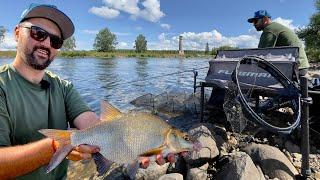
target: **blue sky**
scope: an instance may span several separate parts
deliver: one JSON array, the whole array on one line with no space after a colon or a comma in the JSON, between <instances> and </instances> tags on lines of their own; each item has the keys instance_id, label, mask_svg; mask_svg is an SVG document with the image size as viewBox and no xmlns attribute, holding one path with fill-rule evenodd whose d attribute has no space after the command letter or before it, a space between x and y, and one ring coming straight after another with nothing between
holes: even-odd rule
<instances>
[{"instance_id":1,"label":"blue sky","mask_svg":"<svg viewBox=\"0 0 320 180\"><path fill-rule=\"evenodd\" d=\"M0 8L0 25L4 26L8 29L4 42L0 45L0 49L15 49L15 44L13 37L13 30L18 21L23 10L26 9L31 2L38 3L54 4L71 18L75 24L76 30L74 35L76 40L77 49L84 50L88 50L93 49L93 43L97 32L106 27L116 34L118 43L117 48L122 49L133 49L135 39L139 34L143 34L146 38L148 43L148 49L159 49L163 50L168 49L178 50L178 36L182 34L184 43L184 49L204 50L206 43L209 43L210 48L225 45L234 46L242 48L253 48L257 46L260 34L254 28L251 24L247 23L247 19L253 16L254 11L261 9L267 9L272 17L273 21L279 22L288 26L294 30L306 26L309 22L310 16L316 12L314 4L315 0L269 0L265 1L259 0L40 0L31 1L23 0L2 0Z\"/></svg>"}]
</instances>

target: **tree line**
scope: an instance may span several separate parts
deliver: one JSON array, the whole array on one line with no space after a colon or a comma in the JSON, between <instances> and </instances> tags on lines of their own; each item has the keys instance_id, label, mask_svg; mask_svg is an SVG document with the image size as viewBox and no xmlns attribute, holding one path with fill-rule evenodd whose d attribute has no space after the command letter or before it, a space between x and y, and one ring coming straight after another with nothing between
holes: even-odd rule
<instances>
[{"instance_id":1,"label":"tree line","mask_svg":"<svg viewBox=\"0 0 320 180\"><path fill-rule=\"evenodd\" d=\"M310 21L308 25L304 28L299 29L297 32L298 35L303 41L304 39L306 51L309 61L314 62L319 62L320 60L320 0L316 0L315 2L316 12L310 17Z\"/></svg>"}]
</instances>

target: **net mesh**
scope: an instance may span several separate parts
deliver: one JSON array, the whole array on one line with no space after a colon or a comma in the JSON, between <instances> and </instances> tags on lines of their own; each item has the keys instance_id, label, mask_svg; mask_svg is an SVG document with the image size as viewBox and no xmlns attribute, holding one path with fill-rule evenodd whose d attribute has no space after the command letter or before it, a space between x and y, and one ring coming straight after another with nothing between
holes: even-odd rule
<instances>
[{"instance_id":1,"label":"net mesh","mask_svg":"<svg viewBox=\"0 0 320 180\"><path fill-rule=\"evenodd\" d=\"M156 95L150 93L142 95L131 101L131 104L136 105L134 106L139 107L147 109L152 111L169 112L187 112L198 113L198 112L200 108L200 93L193 93L188 95L186 92L178 92L180 93L172 92L165 92L160 94Z\"/></svg>"},{"instance_id":2,"label":"net mesh","mask_svg":"<svg viewBox=\"0 0 320 180\"><path fill-rule=\"evenodd\" d=\"M227 120L230 124L233 131L234 132L240 133L243 131L247 124L247 119L244 115L242 111L241 105L239 101L237 100L237 96L238 94L236 85L231 81L229 81L227 87L223 105L223 107Z\"/></svg>"}]
</instances>

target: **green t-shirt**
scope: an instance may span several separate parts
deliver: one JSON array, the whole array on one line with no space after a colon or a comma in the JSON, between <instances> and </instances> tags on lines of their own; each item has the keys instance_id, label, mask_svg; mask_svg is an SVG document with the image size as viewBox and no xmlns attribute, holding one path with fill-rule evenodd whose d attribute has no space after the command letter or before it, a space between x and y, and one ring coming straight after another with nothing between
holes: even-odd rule
<instances>
[{"instance_id":1,"label":"green t-shirt","mask_svg":"<svg viewBox=\"0 0 320 180\"><path fill-rule=\"evenodd\" d=\"M275 22L272 22L272 23L265 27L261 36L260 39L258 47L260 48L273 47L288 46L292 46L299 47L299 69L308 68L309 66L308 60L303 46L302 43L298 37L293 31L288 28L287 27Z\"/></svg>"},{"instance_id":2,"label":"green t-shirt","mask_svg":"<svg viewBox=\"0 0 320 180\"><path fill-rule=\"evenodd\" d=\"M49 128L54 129L67 129L68 121L72 127L73 125L73 121L81 112L91 111L90 109L70 82L61 79L57 76L48 71L47 70L43 79L50 83L49 88L45 89L24 79L14 68L12 65L5 65L0 67L0 146L9 146L26 144L43 138L43 136L36 130ZM38 169L25 176L17 178L20 179L62 179L66 177L68 163L66 159L53 171L48 174L45 173L45 166Z\"/></svg>"}]
</instances>

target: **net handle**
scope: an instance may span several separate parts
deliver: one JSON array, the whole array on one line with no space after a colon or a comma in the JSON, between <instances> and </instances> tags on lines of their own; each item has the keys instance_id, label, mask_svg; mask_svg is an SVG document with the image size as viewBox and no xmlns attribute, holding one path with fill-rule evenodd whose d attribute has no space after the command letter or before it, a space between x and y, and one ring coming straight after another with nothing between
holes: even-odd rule
<instances>
[{"instance_id":1,"label":"net handle","mask_svg":"<svg viewBox=\"0 0 320 180\"><path fill-rule=\"evenodd\" d=\"M300 96L302 96L298 93L298 89L294 86L293 82L288 79L278 68L269 62L264 59L260 57L254 56L246 56L239 60L231 76L233 81L236 85L239 95L241 105L242 105L252 118L250 118L257 122L265 128L273 132L281 133L285 134L289 134L300 124L301 110L301 105ZM260 68L264 69L268 72L276 79L286 88L293 88L291 89L297 92L298 106L298 114L293 124L287 127L279 127L272 125L268 123L264 120L250 107L241 90L239 81L238 76L240 64L245 64L250 61L252 61L252 60L256 62Z\"/></svg>"}]
</instances>

